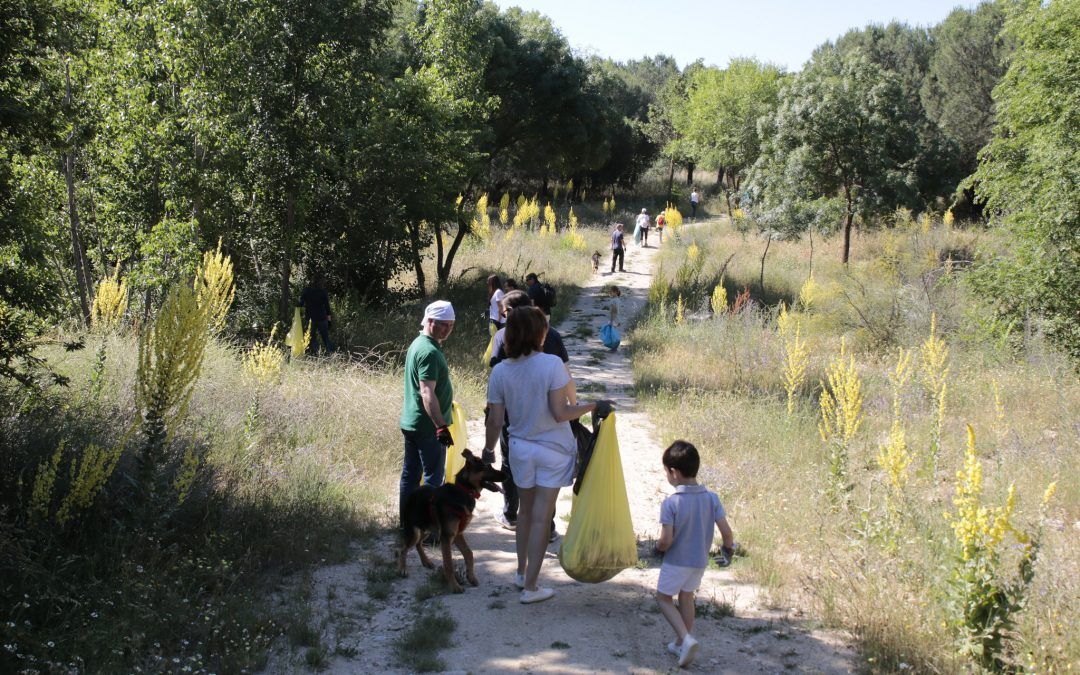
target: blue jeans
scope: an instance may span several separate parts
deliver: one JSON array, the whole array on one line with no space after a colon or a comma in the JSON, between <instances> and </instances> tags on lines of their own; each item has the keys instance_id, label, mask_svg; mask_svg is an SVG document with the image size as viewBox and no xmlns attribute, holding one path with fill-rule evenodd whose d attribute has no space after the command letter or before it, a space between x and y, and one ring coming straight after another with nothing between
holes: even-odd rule
<instances>
[{"instance_id":1,"label":"blue jeans","mask_svg":"<svg viewBox=\"0 0 1080 675\"><path fill-rule=\"evenodd\" d=\"M399 488L399 510L404 504L407 498L420 484L422 477L425 484L437 486L444 482L446 449L437 439L433 432L421 432L401 429L404 439L404 458Z\"/></svg>"}]
</instances>

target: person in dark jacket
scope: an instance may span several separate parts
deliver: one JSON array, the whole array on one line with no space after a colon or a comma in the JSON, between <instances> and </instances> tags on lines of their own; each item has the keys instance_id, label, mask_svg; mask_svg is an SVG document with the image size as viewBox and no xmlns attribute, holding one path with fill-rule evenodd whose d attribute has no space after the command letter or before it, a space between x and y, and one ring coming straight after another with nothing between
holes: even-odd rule
<instances>
[{"instance_id":1,"label":"person in dark jacket","mask_svg":"<svg viewBox=\"0 0 1080 675\"><path fill-rule=\"evenodd\" d=\"M538 281L538 275L530 272L525 278L527 295L532 301L533 305L541 309L546 316L550 317L551 311L551 306L548 300L547 295L542 284Z\"/></svg>"},{"instance_id":2,"label":"person in dark jacket","mask_svg":"<svg viewBox=\"0 0 1080 675\"><path fill-rule=\"evenodd\" d=\"M321 274L316 274L311 283L303 291L300 297L299 305L304 309L306 319L314 326L327 353L331 353L336 349L329 336L329 325L332 317L328 294L325 287L325 277ZM313 349L317 349L314 340L311 345Z\"/></svg>"}]
</instances>

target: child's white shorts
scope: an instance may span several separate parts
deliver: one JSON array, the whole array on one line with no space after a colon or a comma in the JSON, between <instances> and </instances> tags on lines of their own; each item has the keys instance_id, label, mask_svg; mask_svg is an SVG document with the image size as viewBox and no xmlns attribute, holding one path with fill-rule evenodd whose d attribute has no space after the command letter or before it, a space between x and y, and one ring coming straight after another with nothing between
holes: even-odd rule
<instances>
[{"instance_id":1,"label":"child's white shorts","mask_svg":"<svg viewBox=\"0 0 1080 675\"><path fill-rule=\"evenodd\" d=\"M670 596L675 596L682 592L693 592L698 590L706 568L685 567L663 563L661 567L657 587L658 592Z\"/></svg>"},{"instance_id":2,"label":"child's white shorts","mask_svg":"<svg viewBox=\"0 0 1080 675\"><path fill-rule=\"evenodd\" d=\"M556 488L567 487L573 484L576 457L572 452L564 453L545 445L511 437L509 445L509 462L515 485L520 488L532 488L537 487Z\"/></svg>"}]
</instances>

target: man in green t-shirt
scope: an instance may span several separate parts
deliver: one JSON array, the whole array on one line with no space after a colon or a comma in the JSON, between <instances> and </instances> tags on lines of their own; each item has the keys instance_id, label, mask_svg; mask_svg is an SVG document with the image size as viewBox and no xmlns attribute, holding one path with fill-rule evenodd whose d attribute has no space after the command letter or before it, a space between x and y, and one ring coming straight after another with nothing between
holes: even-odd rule
<instances>
[{"instance_id":1,"label":"man in green t-shirt","mask_svg":"<svg viewBox=\"0 0 1080 675\"><path fill-rule=\"evenodd\" d=\"M399 490L399 508L403 506L408 495L420 485L421 476L426 484L441 485L444 481L446 447L454 443L447 426L451 420L453 393L448 366L441 346L453 330L455 319L454 309L449 301L436 301L427 306L421 325L422 330L409 347L405 360L404 385L404 403L400 419L400 427L404 437L404 458Z\"/></svg>"}]
</instances>

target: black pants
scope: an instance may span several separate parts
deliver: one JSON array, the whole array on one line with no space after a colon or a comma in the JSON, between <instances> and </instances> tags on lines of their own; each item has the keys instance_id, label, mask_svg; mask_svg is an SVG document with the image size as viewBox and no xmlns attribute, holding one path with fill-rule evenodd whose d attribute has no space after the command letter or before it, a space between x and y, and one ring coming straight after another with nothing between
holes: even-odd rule
<instances>
[{"instance_id":1,"label":"black pants","mask_svg":"<svg viewBox=\"0 0 1080 675\"><path fill-rule=\"evenodd\" d=\"M327 353L333 353L335 349L335 345L331 341L329 335L329 320L325 319L321 320L313 321L318 335L322 342L324 348ZM317 341L312 338L310 346L311 352L317 352Z\"/></svg>"},{"instance_id":2,"label":"black pants","mask_svg":"<svg viewBox=\"0 0 1080 675\"><path fill-rule=\"evenodd\" d=\"M612 249L612 258L611 271L616 272L616 261L618 261L618 271L624 271L623 267L624 261L624 248Z\"/></svg>"}]
</instances>

